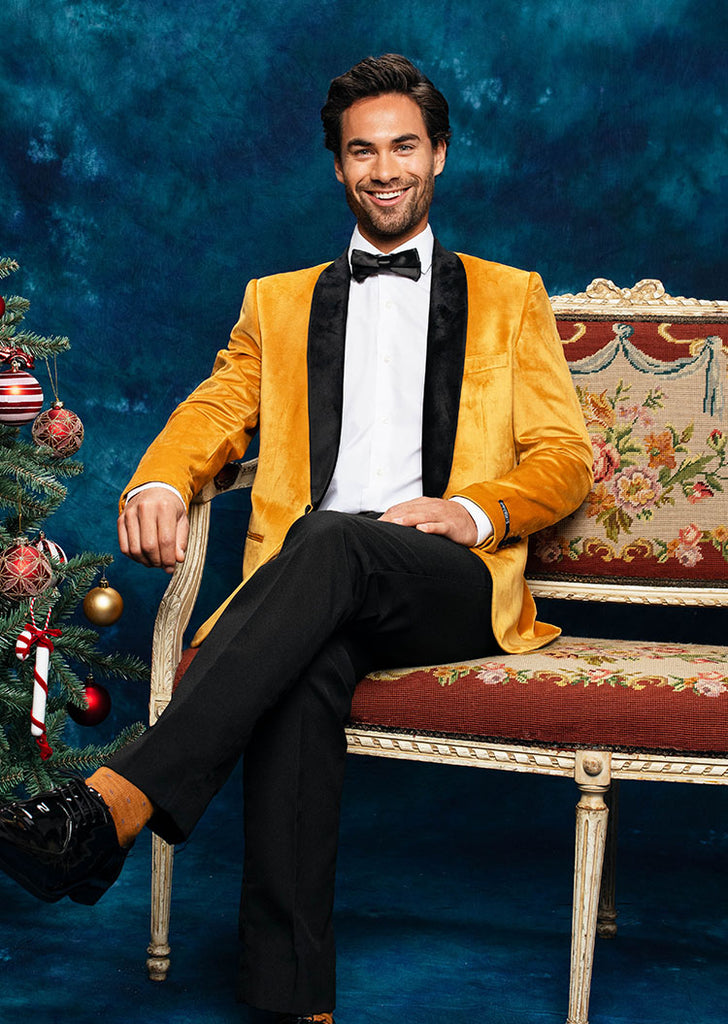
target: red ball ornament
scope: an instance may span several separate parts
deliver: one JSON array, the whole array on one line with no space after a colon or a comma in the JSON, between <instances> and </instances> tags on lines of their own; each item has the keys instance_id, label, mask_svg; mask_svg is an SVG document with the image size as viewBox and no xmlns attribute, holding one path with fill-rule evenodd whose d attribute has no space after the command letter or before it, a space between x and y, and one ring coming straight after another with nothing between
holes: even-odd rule
<instances>
[{"instance_id":1,"label":"red ball ornament","mask_svg":"<svg viewBox=\"0 0 728 1024\"><path fill-rule=\"evenodd\" d=\"M64 407L62 402L57 401L52 408L44 411L35 418L32 429L32 436L37 445L49 447L58 457L65 457L74 454L81 446L84 436L84 428L79 416Z\"/></svg>"},{"instance_id":2,"label":"red ball ornament","mask_svg":"<svg viewBox=\"0 0 728 1024\"><path fill-rule=\"evenodd\" d=\"M0 316L1 318L4 314L6 309L6 304L4 299L1 295L0 298Z\"/></svg>"},{"instance_id":3,"label":"red ball ornament","mask_svg":"<svg viewBox=\"0 0 728 1024\"><path fill-rule=\"evenodd\" d=\"M15 425L22 424L34 419L42 407L43 401L43 394L41 386L37 379L26 371L21 369L18 361L14 360L10 368L0 373L0 422Z\"/></svg>"},{"instance_id":4,"label":"red ball ornament","mask_svg":"<svg viewBox=\"0 0 728 1024\"><path fill-rule=\"evenodd\" d=\"M80 708L70 702L67 706L68 715L78 724L85 726L95 726L101 723L109 714L111 707L111 698L106 688L95 682L93 676L89 675L86 680L85 685L86 708Z\"/></svg>"},{"instance_id":5,"label":"red ball ornament","mask_svg":"<svg viewBox=\"0 0 728 1024\"><path fill-rule=\"evenodd\" d=\"M9 547L0 552L0 592L8 599L18 601L38 595L52 583L53 571L50 563L43 553L24 538L19 538Z\"/></svg>"}]
</instances>

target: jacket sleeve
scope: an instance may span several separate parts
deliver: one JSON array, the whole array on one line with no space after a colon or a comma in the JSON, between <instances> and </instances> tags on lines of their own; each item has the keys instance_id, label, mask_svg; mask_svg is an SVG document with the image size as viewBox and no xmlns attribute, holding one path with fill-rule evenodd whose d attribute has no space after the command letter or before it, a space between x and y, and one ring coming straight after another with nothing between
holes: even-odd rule
<instances>
[{"instance_id":1,"label":"jacket sleeve","mask_svg":"<svg viewBox=\"0 0 728 1024\"><path fill-rule=\"evenodd\" d=\"M122 509L128 492L143 483L159 481L176 487L187 507L194 494L230 460L242 458L258 426L261 370L261 345L257 306L257 281L252 281L247 287L239 320L232 332L228 348L218 353L211 375L173 412L164 428L148 449L123 493L120 504Z\"/></svg>"},{"instance_id":2,"label":"jacket sleeve","mask_svg":"<svg viewBox=\"0 0 728 1024\"><path fill-rule=\"evenodd\" d=\"M531 273L520 322L513 346L512 414L514 457L513 468L500 478L471 484L456 493L476 502L490 518L495 532L482 544L482 550L492 552L505 543L514 543L526 536L556 522L576 509L588 494L592 481L592 448L563 351L550 302L539 276Z\"/></svg>"}]
</instances>

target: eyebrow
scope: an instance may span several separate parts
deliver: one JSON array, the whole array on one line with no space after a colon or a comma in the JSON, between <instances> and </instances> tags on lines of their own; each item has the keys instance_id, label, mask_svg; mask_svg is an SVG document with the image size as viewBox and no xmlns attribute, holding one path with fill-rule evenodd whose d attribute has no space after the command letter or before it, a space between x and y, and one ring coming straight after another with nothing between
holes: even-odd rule
<instances>
[{"instance_id":1,"label":"eyebrow","mask_svg":"<svg viewBox=\"0 0 728 1024\"><path fill-rule=\"evenodd\" d=\"M420 141L420 136L416 133L408 133L389 140L393 144L400 144L409 141ZM372 141L361 138L353 138L347 142L347 149L359 147L369 147L373 145Z\"/></svg>"}]
</instances>

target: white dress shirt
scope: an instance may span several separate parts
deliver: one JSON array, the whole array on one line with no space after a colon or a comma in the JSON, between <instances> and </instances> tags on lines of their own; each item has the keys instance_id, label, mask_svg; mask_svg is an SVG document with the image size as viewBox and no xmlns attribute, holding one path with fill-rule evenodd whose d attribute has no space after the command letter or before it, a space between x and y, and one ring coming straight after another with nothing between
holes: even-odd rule
<instances>
[{"instance_id":1,"label":"white dress shirt","mask_svg":"<svg viewBox=\"0 0 728 1024\"><path fill-rule=\"evenodd\" d=\"M422 422L434 237L429 224L423 231L392 252L416 249L420 258L421 276L417 281L386 272L372 275L359 282L351 278L345 342L342 429L338 456L333 476L320 508L349 512L384 511L393 505L422 496ZM493 532L487 515L472 500L456 497L476 521L479 545ZM362 236L356 227L349 246L349 261L353 248L380 255L380 251Z\"/></svg>"},{"instance_id":2,"label":"white dress shirt","mask_svg":"<svg viewBox=\"0 0 728 1024\"><path fill-rule=\"evenodd\" d=\"M421 276L417 281L389 273L375 274L358 283L351 277L345 343L342 423L339 450L332 479L319 508L354 513L365 511L385 511L393 505L422 496L422 417L434 238L429 224L422 232L393 251L417 249L421 264ZM492 524L481 508L467 498L456 497L476 522L479 545L492 534ZM381 254L356 228L353 233L348 254L354 249ZM129 497L148 487L160 485L154 481L131 490Z\"/></svg>"}]
</instances>

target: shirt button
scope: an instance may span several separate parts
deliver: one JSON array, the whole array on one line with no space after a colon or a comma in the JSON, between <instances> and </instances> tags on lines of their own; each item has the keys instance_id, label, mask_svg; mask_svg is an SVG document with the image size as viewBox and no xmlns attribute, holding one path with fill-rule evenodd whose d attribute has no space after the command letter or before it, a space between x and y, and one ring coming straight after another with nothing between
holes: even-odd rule
<instances>
[{"instance_id":1,"label":"shirt button","mask_svg":"<svg viewBox=\"0 0 728 1024\"><path fill-rule=\"evenodd\" d=\"M383 356L383 362L387 365L391 363L391 357L388 353Z\"/></svg>"}]
</instances>

